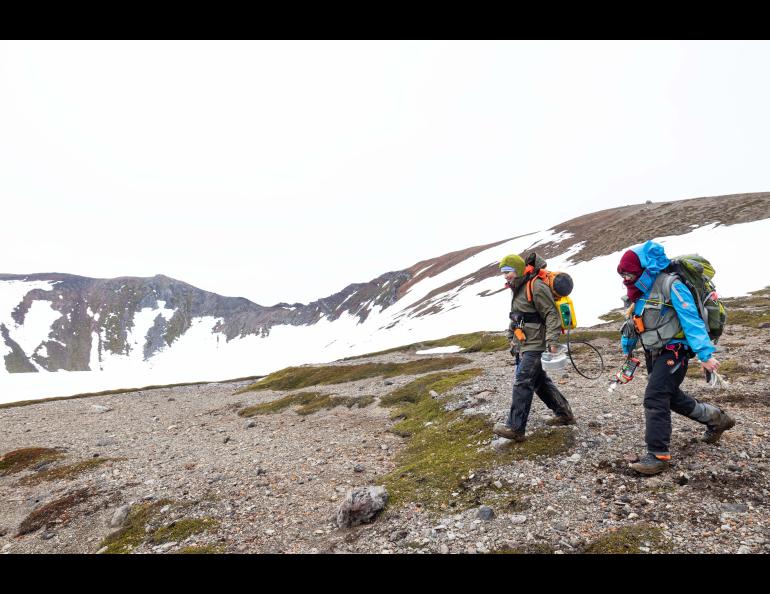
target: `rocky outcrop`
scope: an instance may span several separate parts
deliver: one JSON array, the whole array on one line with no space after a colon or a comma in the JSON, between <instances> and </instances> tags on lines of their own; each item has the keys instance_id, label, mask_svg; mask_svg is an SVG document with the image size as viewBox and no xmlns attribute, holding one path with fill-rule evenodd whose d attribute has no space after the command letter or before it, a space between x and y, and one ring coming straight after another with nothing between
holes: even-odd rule
<instances>
[{"instance_id":1,"label":"rocky outcrop","mask_svg":"<svg viewBox=\"0 0 770 594\"><path fill-rule=\"evenodd\" d=\"M384 508L388 498L387 490L382 486L368 486L350 490L338 510L336 518L337 525L342 528L347 528L370 522Z\"/></svg>"}]
</instances>

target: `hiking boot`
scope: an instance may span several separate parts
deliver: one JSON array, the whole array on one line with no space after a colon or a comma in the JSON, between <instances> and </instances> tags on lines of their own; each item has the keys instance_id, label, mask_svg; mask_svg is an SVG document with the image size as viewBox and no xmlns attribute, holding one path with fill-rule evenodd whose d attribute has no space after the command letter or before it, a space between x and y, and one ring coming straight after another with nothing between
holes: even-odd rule
<instances>
[{"instance_id":1,"label":"hiking boot","mask_svg":"<svg viewBox=\"0 0 770 594\"><path fill-rule=\"evenodd\" d=\"M669 467L669 461L670 457L660 458L653 454L648 452L644 457L637 462L629 465L630 468L640 473L647 475L652 475L657 474L665 470Z\"/></svg>"},{"instance_id":2,"label":"hiking boot","mask_svg":"<svg viewBox=\"0 0 770 594\"><path fill-rule=\"evenodd\" d=\"M711 444L717 443L719 440L723 432L732 428L735 424L735 420L726 413L720 409L712 414L711 418L707 424L707 427L701 439L704 442Z\"/></svg>"},{"instance_id":3,"label":"hiking boot","mask_svg":"<svg viewBox=\"0 0 770 594\"><path fill-rule=\"evenodd\" d=\"M551 426L558 426L573 425L576 423L575 419L573 415L557 415L547 420L544 424Z\"/></svg>"},{"instance_id":4,"label":"hiking boot","mask_svg":"<svg viewBox=\"0 0 770 594\"><path fill-rule=\"evenodd\" d=\"M524 432L515 431L509 426L503 423L496 423L493 429L493 433L497 435L516 442L523 442L525 439Z\"/></svg>"}]
</instances>

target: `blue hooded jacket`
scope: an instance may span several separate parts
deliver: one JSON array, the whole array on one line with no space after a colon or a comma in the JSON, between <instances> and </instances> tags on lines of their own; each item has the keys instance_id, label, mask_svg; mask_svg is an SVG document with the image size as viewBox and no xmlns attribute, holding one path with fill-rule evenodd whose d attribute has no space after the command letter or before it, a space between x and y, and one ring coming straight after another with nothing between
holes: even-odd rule
<instances>
[{"instance_id":1,"label":"blue hooded jacket","mask_svg":"<svg viewBox=\"0 0 770 594\"><path fill-rule=\"evenodd\" d=\"M690 291L685 284L676 280L672 285L671 298L672 305L677 314L685 336L685 339L671 339L668 344L682 343L688 346L697 355L699 360L704 362L711 358L716 349L708 334L708 330L698 311L697 306ZM635 303L634 314L641 315L647 300L648 295L659 273L669 265L671 261L666 255L663 246L650 240L639 246L630 248L639 258L643 272L634 284L644 293ZM633 338L621 337L621 343L623 354L630 354L636 345L637 339Z\"/></svg>"}]
</instances>

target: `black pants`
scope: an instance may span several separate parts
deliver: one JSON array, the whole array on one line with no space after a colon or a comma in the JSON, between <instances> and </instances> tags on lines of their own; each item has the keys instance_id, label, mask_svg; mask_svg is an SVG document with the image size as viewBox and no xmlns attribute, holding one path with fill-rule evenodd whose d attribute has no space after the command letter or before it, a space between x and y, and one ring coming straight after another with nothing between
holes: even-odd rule
<instances>
[{"instance_id":1,"label":"black pants","mask_svg":"<svg viewBox=\"0 0 770 594\"><path fill-rule=\"evenodd\" d=\"M649 352L645 353L649 376L644 398L645 418L646 422L645 439L649 453L660 455L668 455L671 435L671 411L689 417L697 404L697 400L683 392L680 388L688 369L689 353L685 347L677 345L677 350L664 349L658 357L653 359Z\"/></svg>"},{"instance_id":2,"label":"black pants","mask_svg":"<svg viewBox=\"0 0 770 594\"><path fill-rule=\"evenodd\" d=\"M541 352L529 351L521 354L519 363L517 367L512 396L512 403L506 424L516 431L524 432L530 411L534 393L558 416L572 416L568 402L542 368L541 361Z\"/></svg>"}]
</instances>

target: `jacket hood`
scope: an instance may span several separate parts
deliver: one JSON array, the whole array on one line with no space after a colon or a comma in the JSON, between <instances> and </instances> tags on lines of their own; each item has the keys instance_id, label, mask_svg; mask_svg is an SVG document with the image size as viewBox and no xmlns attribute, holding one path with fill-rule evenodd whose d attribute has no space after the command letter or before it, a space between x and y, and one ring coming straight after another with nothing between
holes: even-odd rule
<instances>
[{"instance_id":1,"label":"jacket hood","mask_svg":"<svg viewBox=\"0 0 770 594\"><path fill-rule=\"evenodd\" d=\"M527 257L525 261L527 265L532 265L534 268L536 270L547 267L547 261L541 256L535 252L531 252Z\"/></svg>"},{"instance_id":2,"label":"jacket hood","mask_svg":"<svg viewBox=\"0 0 770 594\"><path fill-rule=\"evenodd\" d=\"M636 253L639 258L642 268L647 269L651 274L656 275L670 264L671 260L666 256L664 247L660 244L650 240L640 246L630 248Z\"/></svg>"}]
</instances>

